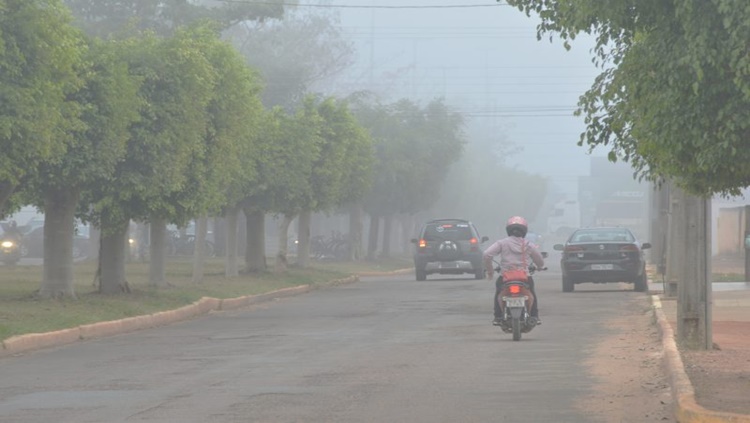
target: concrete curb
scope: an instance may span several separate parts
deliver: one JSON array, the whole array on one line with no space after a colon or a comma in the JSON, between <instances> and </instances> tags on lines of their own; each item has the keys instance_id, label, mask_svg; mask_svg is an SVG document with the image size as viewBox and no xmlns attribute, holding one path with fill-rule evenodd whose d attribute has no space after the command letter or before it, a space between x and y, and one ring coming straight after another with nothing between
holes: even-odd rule
<instances>
[{"instance_id":1,"label":"concrete curb","mask_svg":"<svg viewBox=\"0 0 750 423\"><path fill-rule=\"evenodd\" d=\"M732 413L709 410L697 404L695 397L695 392L690 380L684 369L684 365L675 341L673 329L662 309L661 302L658 296L652 295L651 299L661 336L664 355L665 364L670 375L671 392L675 402L674 407L674 417L681 423L750 423L750 415Z\"/></svg>"},{"instance_id":2,"label":"concrete curb","mask_svg":"<svg viewBox=\"0 0 750 423\"><path fill-rule=\"evenodd\" d=\"M374 272L363 272L356 274L359 276L386 276L406 274L410 273L414 271L414 267L408 268L400 269L392 271Z\"/></svg>"},{"instance_id":3,"label":"concrete curb","mask_svg":"<svg viewBox=\"0 0 750 423\"><path fill-rule=\"evenodd\" d=\"M116 320L82 325L77 327L44 333L33 333L14 336L4 340L0 346L0 357L11 356L35 350L59 346L92 339L116 335L175 323L187 320L216 311L224 311L309 292L314 289L351 283L359 280L358 274L346 278L335 280L315 286L311 285L304 285L282 289L262 294L245 296L227 299L204 297L194 303L172 310L157 312L149 315L137 316Z\"/></svg>"}]
</instances>

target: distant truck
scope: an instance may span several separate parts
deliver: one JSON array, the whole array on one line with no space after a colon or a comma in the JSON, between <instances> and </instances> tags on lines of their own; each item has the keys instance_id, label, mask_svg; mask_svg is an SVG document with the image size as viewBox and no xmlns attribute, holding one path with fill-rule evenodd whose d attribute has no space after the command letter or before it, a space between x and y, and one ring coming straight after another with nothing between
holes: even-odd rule
<instances>
[{"instance_id":1,"label":"distant truck","mask_svg":"<svg viewBox=\"0 0 750 423\"><path fill-rule=\"evenodd\" d=\"M555 203L547 219L547 229L549 233L561 237L566 237L575 229L581 227L581 213L579 201L574 200L564 200Z\"/></svg>"}]
</instances>

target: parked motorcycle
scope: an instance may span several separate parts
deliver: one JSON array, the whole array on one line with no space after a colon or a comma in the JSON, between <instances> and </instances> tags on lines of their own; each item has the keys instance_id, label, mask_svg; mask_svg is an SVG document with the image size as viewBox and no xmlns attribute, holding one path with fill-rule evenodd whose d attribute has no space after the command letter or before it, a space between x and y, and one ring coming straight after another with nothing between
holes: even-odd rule
<instances>
[{"instance_id":1,"label":"parked motorcycle","mask_svg":"<svg viewBox=\"0 0 750 423\"><path fill-rule=\"evenodd\" d=\"M502 319L499 326L506 333L512 333L514 342L521 340L522 334L530 332L537 324L536 319L531 319L530 312L535 299L529 285L526 281L516 280L509 280L504 282L503 286L497 298L502 314ZM531 264L528 271L529 276L533 275L537 270L546 270L546 268L537 269L535 265ZM495 270L500 274L499 278L503 278L499 266Z\"/></svg>"}]
</instances>

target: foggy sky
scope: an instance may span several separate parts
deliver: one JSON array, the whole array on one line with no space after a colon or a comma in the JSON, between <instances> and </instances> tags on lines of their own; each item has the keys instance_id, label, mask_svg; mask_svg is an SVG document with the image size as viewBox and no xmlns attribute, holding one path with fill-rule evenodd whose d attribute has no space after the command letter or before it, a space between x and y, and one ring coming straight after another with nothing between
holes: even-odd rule
<instances>
[{"instance_id":1,"label":"foggy sky","mask_svg":"<svg viewBox=\"0 0 750 423\"><path fill-rule=\"evenodd\" d=\"M523 149L505 163L551 178L551 182L573 197L577 193L577 176L589 174L589 156L585 147L578 147L576 143L585 127L582 118L572 117L579 96L587 90L600 71L591 63L593 38L582 37L574 41L571 51L565 51L561 41L536 40L537 19L508 6L451 8L430 8L434 6L495 4L490 0L336 0L333 5L422 6L418 9L338 8L344 31L356 45L357 63L338 83L342 90L368 87L395 100L404 97L425 101L444 96L447 104L460 108L472 130L508 139ZM596 150L595 155L605 155L605 151Z\"/></svg>"}]
</instances>

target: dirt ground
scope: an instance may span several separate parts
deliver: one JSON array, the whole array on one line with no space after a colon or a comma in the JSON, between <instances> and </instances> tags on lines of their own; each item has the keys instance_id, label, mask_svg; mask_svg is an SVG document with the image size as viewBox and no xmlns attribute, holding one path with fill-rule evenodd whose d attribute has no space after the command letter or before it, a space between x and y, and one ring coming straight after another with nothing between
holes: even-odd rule
<instances>
[{"instance_id":1,"label":"dirt ground","mask_svg":"<svg viewBox=\"0 0 750 423\"><path fill-rule=\"evenodd\" d=\"M613 334L595 347L590 360L586 363L598 382L592 395L584 399L577 407L593 417L595 421L610 423L675 422L668 375L664 366L660 335L647 299L646 297L633 304L636 309L643 310L637 318L624 316L608 322L608 326L613 330Z\"/></svg>"},{"instance_id":2,"label":"dirt ground","mask_svg":"<svg viewBox=\"0 0 750 423\"><path fill-rule=\"evenodd\" d=\"M643 311L636 319L625 317L612 319L608 324L614 333L596 346L587 365L598 381L593 394L577 405L600 421L610 423L630 423L655 421L666 422L675 422L673 414L674 406L668 374L663 358L662 342L649 301L645 298L632 306ZM694 389L697 403L710 410L750 414L750 329L750 322L713 322L713 340L717 348L710 351L681 351L684 367Z\"/></svg>"},{"instance_id":3,"label":"dirt ground","mask_svg":"<svg viewBox=\"0 0 750 423\"><path fill-rule=\"evenodd\" d=\"M680 351L687 374L695 390L696 400L698 404L710 410L731 412L750 415L750 322L713 322L713 340L717 349L706 351Z\"/></svg>"},{"instance_id":4,"label":"dirt ground","mask_svg":"<svg viewBox=\"0 0 750 423\"><path fill-rule=\"evenodd\" d=\"M750 415L750 321L718 321L714 320L712 326L712 339L716 348L709 351L690 351L680 350L686 372L694 388L697 403L710 410L731 412ZM713 272L739 274L744 274L744 255L715 257L711 264ZM673 321L672 326L676 329Z\"/></svg>"},{"instance_id":5,"label":"dirt ground","mask_svg":"<svg viewBox=\"0 0 750 423\"><path fill-rule=\"evenodd\" d=\"M591 372L599 381L593 394L577 405L583 410L595 417L597 421L617 423L630 423L655 421L674 422L674 407L669 378L663 357L662 341L649 300L645 296L632 306L643 311L636 319L625 317L612 319L607 325L613 330L613 334L596 346L587 364ZM708 351L680 351L684 366L695 392L696 402L706 409L750 415L750 322L735 322L713 321L713 339L716 349Z\"/></svg>"}]
</instances>

